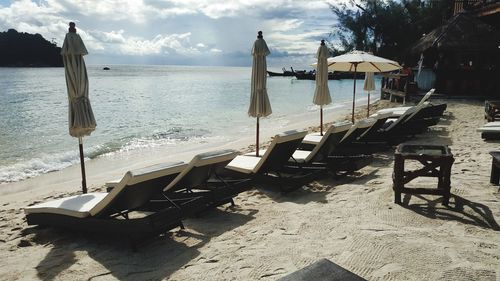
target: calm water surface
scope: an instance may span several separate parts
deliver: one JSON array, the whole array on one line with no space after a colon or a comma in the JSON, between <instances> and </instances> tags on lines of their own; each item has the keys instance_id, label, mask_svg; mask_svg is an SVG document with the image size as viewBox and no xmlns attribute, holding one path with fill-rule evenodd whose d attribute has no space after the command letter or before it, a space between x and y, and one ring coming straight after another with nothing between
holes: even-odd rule
<instances>
[{"instance_id":1,"label":"calm water surface","mask_svg":"<svg viewBox=\"0 0 500 281\"><path fill-rule=\"evenodd\" d=\"M208 142L212 139L224 137L230 140L236 138L243 128L252 128L249 133L253 133L255 119L247 117L247 112L250 93L250 68L218 67L149 66L115 65L108 71L103 71L101 66L89 66L90 98L98 125L90 137L84 137L86 157L93 158L106 154L117 153L186 142ZM48 172L62 169L79 162L77 140L68 135L68 102L63 68L0 68L0 184L24 179ZM269 121L276 122L300 112L316 110L312 103L312 96L314 92L314 81L300 81L287 77L268 78L268 89L273 111ZM352 99L352 80L329 81L330 88L335 104ZM356 88L361 92L363 81L359 81Z\"/></svg>"}]
</instances>

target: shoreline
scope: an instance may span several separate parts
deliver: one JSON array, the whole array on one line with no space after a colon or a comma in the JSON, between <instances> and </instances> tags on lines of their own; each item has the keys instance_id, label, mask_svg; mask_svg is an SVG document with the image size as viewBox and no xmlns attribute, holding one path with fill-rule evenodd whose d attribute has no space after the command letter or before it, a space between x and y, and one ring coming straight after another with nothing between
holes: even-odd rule
<instances>
[{"instance_id":1,"label":"shoreline","mask_svg":"<svg viewBox=\"0 0 500 281\"><path fill-rule=\"evenodd\" d=\"M232 149L243 152L255 146L255 126L246 128L239 128L241 135L232 139L221 137L215 137L209 142L201 140L196 142L179 143L139 149L130 151L121 151L104 154L85 161L87 178L87 184L89 191L101 188L105 182L121 177L126 171L165 162L174 161L189 162L194 155L205 152L222 149ZM34 192L41 195L48 191L71 192L81 190L81 177L79 161L77 163L63 169L42 174L19 181L4 183L0 184L0 195L5 196L22 192ZM265 144L273 136L287 130L300 129L311 131L319 130L319 108L315 110L308 110L295 115L273 116L273 119L263 118L261 122L260 135L261 146ZM350 101L338 104L332 103L324 109L324 125L350 118ZM365 113L366 103L366 96L364 95L357 100L356 110L358 119ZM375 97L371 106L377 107L379 95L372 95ZM256 119L247 117L252 120Z\"/></svg>"},{"instance_id":2,"label":"shoreline","mask_svg":"<svg viewBox=\"0 0 500 281\"><path fill-rule=\"evenodd\" d=\"M447 101L448 108L440 123L412 139L411 142L445 144L450 146L455 159L452 169L452 196L449 207L441 206L441 196L423 195L405 196L403 205L394 204L392 185L393 161L393 147L375 153L373 163L354 173L340 177L326 175L316 178L305 186L288 194L282 194L272 186L256 184L251 190L241 193L235 198L236 206L222 206L184 221L185 230L173 229L166 234L149 240L134 253L121 241L109 241L93 236L61 229L26 226L22 206L79 193L72 185L52 192L38 188L32 192L13 193L0 198L0 250L3 255L0 273L7 280L275 280L322 258L326 258L368 280L496 280L500 274L500 190L489 183L491 157L488 152L498 148L499 141L485 142L475 129L484 123L484 103L469 101ZM379 106L390 107L399 105L383 101ZM427 178L417 182L417 186L430 184ZM186 151L185 157L193 156Z\"/></svg>"}]
</instances>

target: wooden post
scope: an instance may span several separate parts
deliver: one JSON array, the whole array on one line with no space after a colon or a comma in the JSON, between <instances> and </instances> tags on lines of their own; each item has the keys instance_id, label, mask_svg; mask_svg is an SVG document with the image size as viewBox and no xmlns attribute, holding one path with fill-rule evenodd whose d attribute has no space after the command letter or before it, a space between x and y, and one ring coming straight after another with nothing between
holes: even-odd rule
<instances>
[{"instance_id":1,"label":"wooden post","mask_svg":"<svg viewBox=\"0 0 500 281\"><path fill-rule=\"evenodd\" d=\"M258 158L259 154L259 117L257 117L256 132L256 155Z\"/></svg>"},{"instance_id":2,"label":"wooden post","mask_svg":"<svg viewBox=\"0 0 500 281\"><path fill-rule=\"evenodd\" d=\"M80 159L81 165L82 183L82 191L84 194L87 193L86 175L85 170L84 156L83 149L83 144L82 137L79 137L79 143Z\"/></svg>"},{"instance_id":3,"label":"wooden post","mask_svg":"<svg viewBox=\"0 0 500 281\"><path fill-rule=\"evenodd\" d=\"M354 77L353 96L352 113L352 123L354 123L355 117L354 119L355 109L355 105L356 87L356 81L357 67L357 63L354 63L354 69L355 69L354 73Z\"/></svg>"},{"instance_id":4,"label":"wooden post","mask_svg":"<svg viewBox=\"0 0 500 281\"><path fill-rule=\"evenodd\" d=\"M321 104L320 107L320 135L323 136L323 109Z\"/></svg>"}]
</instances>

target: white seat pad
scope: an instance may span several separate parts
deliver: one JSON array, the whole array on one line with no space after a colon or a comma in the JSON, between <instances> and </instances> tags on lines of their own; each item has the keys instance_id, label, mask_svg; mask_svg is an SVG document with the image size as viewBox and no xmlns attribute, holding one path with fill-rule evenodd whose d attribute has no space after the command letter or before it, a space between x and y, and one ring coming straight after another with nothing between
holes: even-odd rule
<instances>
[{"instance_id":1,"label":"white seat pad","mask_svg":"<svg viewBox=\"0 0 500 281\"><path fill-rule=\"evenodd\" d=\"M252 156L246 155L242 155L235 157L226 167L226 168L240 172L248 174L253 173L255 168L258 164L261 158L261 157Z\"/></svg>"},{"instance_id":2,"label":"white seat pad","mask_svg":"<svg viewBox=\"0 0 500 281\"><path fill-rule=\"evenodd\" d=\"M58 199L38 204L24 208L25 214L44 213L48 213L64 215L76 217L83 218L90 216L90 210L93 208L109 194L107 193L89 193Z\"/></svg>"},{"instance_id":3,"label":"white seat pad","mask_svg":"<svg viewBox=\"0 0 500 281\"><path fill-rule=\"evenodd\" d=\"M312 133L305 136L302 142L308 144L313 144L315 145L321 142L321 138L322 140L323 136L321 136L319 132L315 133Z\"/></svg>"},{"instance_id":4,"label":"white seat pad","mask_svg":"<svg viewBox=\"0 0 500 281\"><path fill-rule=\"evenodd\" d=\"M294 158L294 160L299 163L301 163L305 162L305 161L309 155L310 155L311 151L299 150L297 150L293 153L292 158L293 156L292 162Z\"/></svg>"}]
</instances>

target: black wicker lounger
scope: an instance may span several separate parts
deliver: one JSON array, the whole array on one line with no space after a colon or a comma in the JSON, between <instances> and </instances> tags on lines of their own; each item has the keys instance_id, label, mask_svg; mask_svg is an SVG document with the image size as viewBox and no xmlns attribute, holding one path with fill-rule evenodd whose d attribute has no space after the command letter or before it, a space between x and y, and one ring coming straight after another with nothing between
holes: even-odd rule
<instances>
[{"instance_id":1,"label":"black wicker lounger","mask_svg":"<svg viewBox=\"0 0 500 281\"><path fill-rule=\"evenodd\" d=\"M260 156L256 156L254 152L238 156L231 161L225 168L229 170L256 180L268 181L271 180L276 180L283 192L297 188L301 184L300 179L305 178L301 176L286 174L285 167L294 152L302 141L307 132L303 131L299 131L291 130L274 136L272 141L268 148L260 151Z\"/></svg>"},{"instance_id":2,"label":"black wicker lounger","mask_svg":"<svg viewBox=\"0 0 500 281\"><path fill-rule=\"evenodd\" d=\"M118 184L108 193L88 193L59 199L30 206L24 209L28 225L43 225L59 227L82 231L113 235L118 235L122 238L128 238L132 241L136 241L148 236L158 235L178 226L182 227L181 219L189 213L206 206L208 198L202 194L183 196L174 199L162 197L162 189L176 177L187 165L182 162L161 164L127 172ZM151 203L154 198L162 207L158 208L156 203Z\"/></svg>"},{"instance_id":3,"label":"black wicker lounger","mask_svg":"<svg viewBox=\"0 0 500 281\"><path fill-rule=\"evenodd\" d=\"M193 157L186 168L171 182L167 185L164 191L167 197L177 197L177 194L195 194L199 192L209 191L208 194L211 206L216 206L227 203L234 205L233 197L239 193L249 188L249 178L238 178L230 177L224 167L237 156L238 152L234 150L219 150L200 154Z\"/></svg>"}]
</instances>

